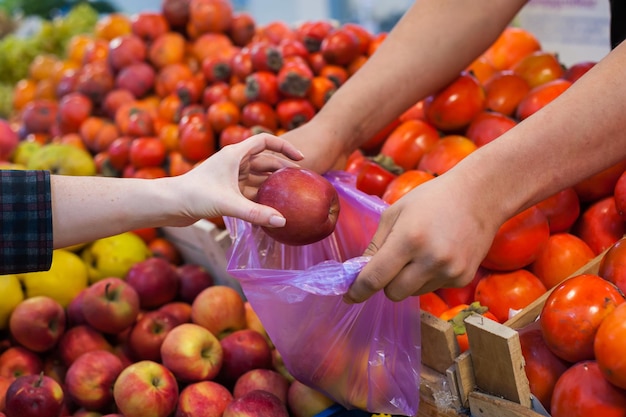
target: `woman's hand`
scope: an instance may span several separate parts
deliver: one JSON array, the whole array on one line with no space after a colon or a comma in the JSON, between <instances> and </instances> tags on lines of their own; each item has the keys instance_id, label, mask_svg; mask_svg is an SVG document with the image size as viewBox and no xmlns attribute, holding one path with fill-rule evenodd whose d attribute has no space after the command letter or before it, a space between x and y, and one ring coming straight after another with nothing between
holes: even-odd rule
<instances>
[{"instance_id":1,"label":"woman's hand","mask_svg":"<svg viewBox=\"0 0 626 417\"><path fill-rule=\"evenodd\" d=\"M276 209L253 202L256 195L256 187L249 184L260 184L271 172L286 166L295 166L294 161L302 160L302 154L295 146L283 139L266 133L262 133L251 137L239 143L226 146L190 171L177 179L174 187L180 187L181 198L185 199L182 214L189 224L199 219L220 216L236 217L255 224L274 227L283 227L286 221Z\"/></svg>"}]
</instances>

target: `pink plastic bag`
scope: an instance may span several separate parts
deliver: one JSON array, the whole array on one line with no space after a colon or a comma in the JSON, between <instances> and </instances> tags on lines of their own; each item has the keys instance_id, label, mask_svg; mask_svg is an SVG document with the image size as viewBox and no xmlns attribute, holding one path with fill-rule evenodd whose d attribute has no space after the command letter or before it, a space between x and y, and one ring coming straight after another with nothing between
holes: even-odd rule
<instances>
[{"instance_id":1,"label":"pink plastic bag","mask_svg":"<svg viewBox=\"0 0 626 417\"><path fill-rule=\"evenodd\" d=\"M368 260L362 254L375 232L380 216L386 205L383 201L356 190L354 177L344 172L333 172L326 175L339 193L341 209L335 232L324 240L306 246L291 246L278 243L264 233L262 229L238 219L226 218L226 225L233 239L227 271L240 282L244 294L258 315L289 371L296 379L323 392L348 409L357 408L371 412L414 416L418 409L421 362L420 335L420 318L417 297L400 302L392 302L380 291L362 304L348 305L341 298Z\"/></svg>"}]
</instances>

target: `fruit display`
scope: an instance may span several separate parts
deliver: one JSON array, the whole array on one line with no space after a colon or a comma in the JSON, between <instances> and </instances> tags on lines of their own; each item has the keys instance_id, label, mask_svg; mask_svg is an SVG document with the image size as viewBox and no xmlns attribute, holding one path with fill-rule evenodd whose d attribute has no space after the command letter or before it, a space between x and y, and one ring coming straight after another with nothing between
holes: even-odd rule
<instances>
[{"instance_id":1,"label":"fruit display","mask_svg":"<svg viewBox=\"0 0 626 417\"><path fill-rule=\"evenodd\" d=\"M127 15L118 13L96 16L87 8L77 8L64 19L47 24L35 38L22 41L7 38L0 42L0 88L11 101L0 107L0 169L47 169L60 174L152 178L181 175L223 147L262 131L280 135L309 121L339 87L375 53L387 33L370 33L358 24L323 21L257 23L249 13L236 11L228 0L163 0L161 10ZM0 412L15 403L26 416L36 394L55 416L115 415L134 416L249 416L265 407L270 415L313 416L334 404L331 398L292 379L253 310L237 291L214 281L201 266L185 264L174 246L155 229L145 229L55 251L50 271L0 276ZM421 309L453 324L460 350L469 350L463 318L476 313L501 323L549 292L556 299L566 278L611 247L602 270L603 294L593 275L578 279L598 309L572 315L597 314L588 321L603 341L595 341L587 329L553 325L561 319L543 315L543 324L562 333L533 332L531 344L521 337L525 352L542 348L540 365L528 358L526 371L536 396L549 408L552 389L559 399L572 392L572 383L537 369L544 365L576 381L604 376L596 391L582 394L600 404L607 397L624 410L624 372L619 361L620 320L623 285L618 257L626 221L626 162L621 162L515 215L501 226L473 281L463 288L445 288L419 297ZM469 154L497 138L561 94L596 63L587 61L566 67L527 30L509 26L491 46L446 87L410 107L348 157L344 169L356 178L356 188L392 204L412 189L444 173ZM331 234L339 212L332 190L318 182L316 204L275 196L289 188L301 189L302 180L287 168L268 178L292 174L269 193L259 192L259 202L280 204L297 219L317 208L319 235L298 236L283 229L270 229L276 239L303 245ZM574 403L566 398L553 400L554 417ZM55 383L63 389L62 411L54 413L59 393ZM571 352L556 356L557 345ZM223 228L222 219L206 219ZM19 379L28 375L39 375L39 379ZM535 370L543 384L535 385ZM605 284L612 281L620 292Z\"/></svg>"}]
</instances>

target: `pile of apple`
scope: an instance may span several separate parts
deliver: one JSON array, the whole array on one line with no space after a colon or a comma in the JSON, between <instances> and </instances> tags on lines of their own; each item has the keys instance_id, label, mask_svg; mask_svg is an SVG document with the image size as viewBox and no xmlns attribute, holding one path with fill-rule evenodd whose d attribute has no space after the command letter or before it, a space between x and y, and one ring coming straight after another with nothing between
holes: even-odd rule
<instances>
[{"instance_id":1,"label":"pile of apple","mask_svg":"<svg viewBox=\"0 0 626 417\"><path fill-rule=\"evenodd\" d=\"M251 306L235 288L214 283L213 276L198 264L175 264L160 256L152 256L133 265L125 276L101 278L87 287L65 308L51 296L34 296L21 301L11 313L8 327L2 334L0 354L0 416L16 417L103 416L240 416L312 416L335 404L328 397L293 379L282 363L281 358Z\"/></svg>"}]
</instances>

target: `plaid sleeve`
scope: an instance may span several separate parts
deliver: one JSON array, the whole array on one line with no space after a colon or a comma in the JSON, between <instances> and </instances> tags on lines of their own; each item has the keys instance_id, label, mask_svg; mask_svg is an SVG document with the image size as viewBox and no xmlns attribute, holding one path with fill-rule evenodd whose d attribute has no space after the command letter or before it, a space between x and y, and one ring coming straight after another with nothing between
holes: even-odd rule
<instances>
[{"instance_id":1,"label":"plaid sleeve","mask_svg":"<svg viewBox=\"0 0 626 417\"><path fill-rule=\"evenodd\" d=\"M45 270L49 269L52 261L53 242L50 173L42 170L0 170L0 229L2 236L2 241L0 245L0 274L18 273Z\"/></svg>"}]
</instances>

